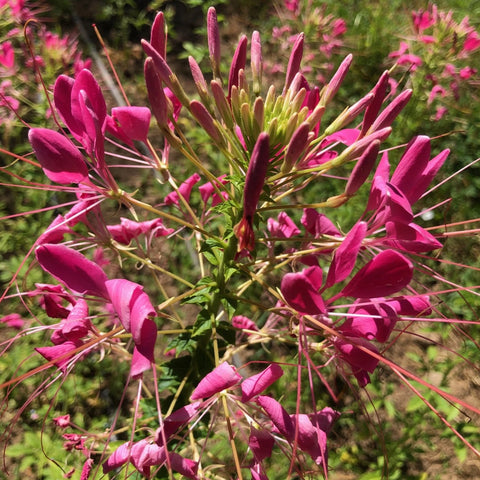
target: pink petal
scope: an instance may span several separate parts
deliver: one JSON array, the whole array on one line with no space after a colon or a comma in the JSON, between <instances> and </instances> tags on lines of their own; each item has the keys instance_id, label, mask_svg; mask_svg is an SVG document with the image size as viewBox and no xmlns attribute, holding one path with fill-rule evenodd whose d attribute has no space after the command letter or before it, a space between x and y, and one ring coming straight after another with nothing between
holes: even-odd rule
<instances>
[{"instance_id":1,"label":"pink petal","mask_svg":"<svg viewBox=\"0 0 480 480\"><path fill-rule=\"evenodd\" d=\"M129 459L132 448L130 442L126 442L118 447L110 456L107 460L103 465L103 473L105 474L124 465Z\"/></svg>"},{"instance_id":2,"label":"pink petal","mask_svg":"<svg viewBox=\"0 0 480 480\"><path fill-rule=\"evenodd\" d=\"M48 347L44 347L34 348L40 354L48 361L54 361L54 364L64 373L66 372L67 366L70 360L74 354L74 350L81 346L84 343L80 341L67 341L63 343L58 345ZM60 359L56 361L56 359Z\"/></svg>"},{"instance_id":3,"label":"pink petal","mask_svg":"<svg viewBox=\"0 0 480 480\"><path fill-rule=\"evenodd\" d=\"M447 158L451 150L447 149L441 152L436 156L429 161L425 169L419 178L414 182L409 190L408 195L411 204L415 203L425 192L425 191L430 184L437 173Z\"/></svg>"},{"instance_id":4,"label":"pink petal","mask_svg":"<svg viewBox=\"0 0 480 480\"><path fill-rule=\"evenodd\" d=\"M65 136L53 130L42 128L34 128L29 131L28 137L36 156L48 178L53 181L61 184L80 183L88 177L88 169L83 156L74 144Z\"/></svg>"},{"instance_id":5,"label":"pink petal","mask_svg":"<svg viewBox=\"0 0 480 480\"><path fill-rule=\"evenodd\" d=\"M367 226L366 222L357 222L352 228L336 251L328 272L325 288L328 288L337 283L341 282L349 276L355 266L356 260L367 231Z\"/></svg>"},{"instance_id":6,"label":"pink petal","mask_svg":"<svg viewBox=\"0 0 480 480\"><path fill-rule=\"evenodd\" d=\"M360 386L364 386L370 381L368 373L373 373L379 361L379 360L370 355L365 351L357 346L358 345L377 354L379 350L372 344L365 339L359 338L351 339L352 343L348 342L348 336L344 340L340 339L336 339L334 343L335 347L339 350L341 356L352 368L352 372L359 382Z\"/></svg>"},{"instance_id":7,"label":"pink petal","mask_svg":"<svg viewBox=\"0 0 480 480\"><path fill-rule=\"evenodd\" d=\"M305 229L316 238L320 237L322 235L342 236L338 230L325 214L320 214L315 210L311 208L305 208L301 221L302 225L304 225Z\"/></svg>"},{"instance_id":8,"label":"pink petal","mask_svg":"<svg viewBox=\"0 0 480 480\"><path fill-rule=\"evenodd\" d=\"M321 285L322 271L320 267L313 266L298 273L290 273L285 275L282 280L281 287L281 291L287 303L301 314L308 314L315 315L326 312L325 305L321 296L318 291Z\"/></svg>"},{"instance_id":9,"label":"pink petal","mask_svg":"<svg viewBox=\"0 0 480 480\"><path fill-rule=\"evenodd\" d=\"M409 193L416 181L425 169L429 161L431 148L430 145L430 138L426 136L420 135L411 140L406 149L406 150L392 176L390 183L399 188L406 196L410 201Z\"/></svg>"},{"instance_id":10,"label":"pink petal","mask_svg":"<svg viewBox=\"0 0 480 480\"><path fill-rule=\"evenodd\" d=\"M146 107L130 106L118 107L112 108L112 119L118 124L120 128L131 140L146 141L150 126L151 114L150 109Z\"/></svg>"},{"instance_id":11,"label":"pink petal","mask_svg":"<svg viewBox=\"0 0 480 480\"><path fill-rule=\"evenodd\" d=\"M226 362L224 362L203 378L195 389L190 398L194 400L211 397L211 396L235 385L239 383L242 379L241 375L239 374L234 366L230 365Z\"/></svg>"},{"instance_id":12,"label":"pink petal","mask_svg":"<svg viewBox=\"0 0 480 480\"><path fill-rule=\"evenodd\" d=\"M264 430L258 430L252 426L249 438L248 444L254 455L256 462L260 462L266 458L268 458L271 456L273 448L275 442L274 438L268 431Z\"/></svg>"},{"instance_id":13,"label":"pink petal","mask_svg":"<svg viewBox=\"0 0 480 480\"><path fill-rule=\"evenodd\" d=\"M232 326L239 329L244 329L258 331L258 328L254 322L247 317L239 315L238 316L234 316L232 319Z\"/></svg>"},{"instance_id":14,"label":"pink petal","mask_svg":"<svg viewBox=\"0 0 480 480\"><path fill-rule=\"evenodd\" d=\"M291 218L284 212L280 212L277 220L269 218L267 222L267 227L272 236L282 238L291 238L292 236L300 234L300 231Z\"/></svg>"},{"instance_id":15,"label":"pink petal","mask_svg":"<svg viewBox=\"0 0 480 480\"><path fill-rule=\"evenodd\" d=\"M291 418L286 411L280 404L279 402L272 398L267 396L259 396L256 401L264 410L279 432L281 434L289 441L293 440L295 436L295 425Z\"/></svg>"},{"instance_id":16,"label":"pink petal","mask_svg":"<svg viewBox=\"0 0 480 480\"><path fill-rule=\"evenodd\" d=\"M36 257L43 269L49 273L55 278L63 283L69 288L74 291L83 294L90 294L104 298L108 298L108 293L106 289L105 284L107 277L101 268L96 264L85 257L80 253L63 245L47 244L38 247L36 251Z\"/></svg>"},{"instance_id":17,"label":"pink petal","mask_svg":"<svg viewBox=\"0 0 480 480\"><path fill-rule=\"evenodd\" d=\"M255 396L261 393L283 375L283 369L277 364L272 363L263 371L244 380L241 385L242 393L242 402L248 402Z\"/></svg>"},{"instance_id":18,"label":"pink petal","mask_svg":"<svg viewBox=\"0 0 480 480\"><path fill-rule=\"evenodd\" d=\"M386 228L387 236L383 243L390 246L413 253L428 252L442 247L443 245L432 235L427 231L415 223L406 224L395 222L386 222Z\"/></svg>"},{"instance_id":19,"label":"pink petal","mask_svg":"<svg viewBox=\"0 0 480 480\"><path fill-rule=\"evenodd\" d=\"M45 232L38 237L37 242L37 246L46 243L58 243L62 242L65 234L71 232L71 230L67 223L65 219L62 215L58 215L45 231Z\"/></svg>"},{"instance_id":20,"label":"pink petal","mask_svg":"<svg viewBox=\"0 0 480 480\"><path fill-rule=\"evenodd\" d=\"M367 305L354 306L349 310L347 318L340 328L340 331L344 334L353 337L362 337L371 340L375 339L382 343L387 341L398 319L398 315L394 308L386 302L379 299L378 304L377 302Z\"/></svg>"},{"instance_id":21,"label":"pink petal","mask_svg":"<svg viewBox=\"0 0 480 480\"><path fill-rule=\"evenodd\" d=\"M76 77L73 84L71 94L71 109L73 117L78 120L82 117L81 107L79 102L81 97L88 99L88 104L98 120L100 128L102 127L106 117L107 112L105 100L100 87L93 75L91 71L87 69L83 69ZM80 93L84 91L84 95Z\"/></svg>"},{"instance_id":22,"label":"pink petal","mask_svg":"<svg viewBox=\"0 0 480 480\"><path fill-rule=\"evenodd\" d=\"M78 340L86 336L88 332L92 329L92 324L88 316L88 305L81 297L74 306L66 319L62 323L61 332L66 339L71 340Z\"/></svg>"},{"instance_id":23,"label":"pink petal","mask_svg":"<svg viewBox=\"0 0 480 480\"><path fill-rule=\"evenodd\" d=\"M55 106L63 122L68 128L76 140L80 141L82 135L84 130L79 118L74 117L71 110L72 106L71 94L75 80L72 78L65 75L60 75L57 79L54 86L54 100Z\"/></svg>"},{"instance_id":24,"label":"pink petal","mask_svg":"<svg viewBox=\"0 0 480 480\"><path fill-rule=\"evenodd\" d=\"M187 202L189 201L191 192L194 185L200 181L200 177L197 172L190 177L182 183L178 189L179 192L182 196ZM175 191L166 196L164 201L168 205L174 204L178 206L180 205L179 194Z\"/></svg>"},{"instance_id":25,"label":"pink petal","mask_svg":"<svg viewBox=\"0 0 480 480\"><path fill-rule=\"evenodd\" d=\"M413 265L408 259L399 253L393 250L385 250L378 254L359 271L342 291L343 296L350 296L360 298L371 298L387 296L397 292L409 284L413 276Z\"/></svg>"},{"instance_id":26,"label":"pink petal","mask_svg":"<svg viewBox=\"0 0 480 480\"><path fill-rule=\"evenodd\" d=\"M164 419L163 428L158 428L155 434L155 441L158 445L162 446L164 442L164 437L167 442L170 437L190 421L197 413L202 402L194 402L196 403L186 405L175 411L170 415Z\"/></svg>"}]
</instances>

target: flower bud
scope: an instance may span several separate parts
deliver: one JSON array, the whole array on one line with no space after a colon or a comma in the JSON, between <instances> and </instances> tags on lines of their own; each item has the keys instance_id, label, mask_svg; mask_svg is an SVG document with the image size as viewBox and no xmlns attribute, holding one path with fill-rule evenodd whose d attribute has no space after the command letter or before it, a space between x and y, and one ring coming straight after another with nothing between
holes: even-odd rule
<instances>
[{"instance_id":1,"label":"flower bud","mask_svg":"<svg viewBox=\"0 0 480 480\"><path fill-rule=\"evenodd\" d=\"M288 90L295 76L299 71L301 62L303 55L304 33L300 33L297 37L293 46L292 49L288 64L284 89L284 93Z\"/></svg>"},{"instance_id":2,"label":"flower bud","mask_svg":"<svg viewBox=\"0 0 480 480\"><path fill-rule=\"evenodd\" d=\"M221 78L220 69L221 60L220 41L219 27L218 26L216 11L214 7L209 7L207 14L207 37L209 52L210 59L215 79L216 78Z\"/></svg>"}]
</instances>

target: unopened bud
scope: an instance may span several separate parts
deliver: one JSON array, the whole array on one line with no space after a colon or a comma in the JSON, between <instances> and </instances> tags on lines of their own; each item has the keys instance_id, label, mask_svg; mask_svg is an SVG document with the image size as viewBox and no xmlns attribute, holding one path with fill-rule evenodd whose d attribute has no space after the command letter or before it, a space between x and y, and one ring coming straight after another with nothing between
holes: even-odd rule
<instances>
[{"instance_id":1,"label":"unopened bud","mask_svg":"<svg viewBox=\"0 0 480 480\"><path fill-rule=\"evenodd\" d=\"M381 76L371 93L375 96L368 106L365 112L364 118L362 124L362 129L359 137L363 137L369 129L372 124L377 116L381 108L383 102L386 96L387 89L388 85L389 75L388 71L385 71Z\"/></svg>"},{"instance_id":2,"label":"unopened bud","mask_svg":"<svg viewBox=\"0 0 480 480\"><path fill-rule=\"evenodd\" d=\"M263 130L264 126L264 105L263 100L261 97L257 97L254 103L253 114L256 125L254 125L255 132L258 128L258 134Z\"/></svg>"},{"instance_id":3,"label":"unopened bud","mask_svg":"<svg viewBox=\"0 0 480 480\"><path fill-rule=\"evenodd\" d=\"M156 119L160 127L168 127L168 118L169 112L168 103L169 101L166 97L164 92L162 83L156 72L152 58L148 57L145 62L144 67L144 73L150 105Z\"/></svg>"},{"instance_id":4,"label":"unopened bud","mask_svg":"<svg viewBox=\"0 0 480 480\"><path fill-rule=\"evenodd\" d=\"M252 35L251 44L251 65L253 81L253 91L257 96L260 92L262 80L263 66L262 48L261 43L260 35L258 31L254 31Z\"/></svg>"},{"instance_id":5,"label":"unopened bud","mask_svg":"<svg viewBox=\"0 0 480 480\"><path fill-rule=\"evenodd\" d=\"M298 163L302 155L308 146L310 126L308 122L303 122L294 132L291 139L286 151L284 161L280 170L284 173L291 171L295 164Z\"/></svg>"},{"instance_id":6,"label":"unopened bud","mask_svg":"<svg viewBox=\"0 0 480 480\"><path fill-rule=\"evenodd\" d=\"M300 33L297 37L294 43L287 67L286 77L284 89L284 94L290 86L296 74L299 72L302 58L303 56L304 33Z\"/></svg>"},{"instance_id":7,"label":"unopened bud","mask_svg":"<svg viewBox=\"0 0 480 480\"><path fill-rule=\"evenodd\" d=\"M233 119L232 112L229 105L227 100L223 89L220 84L218 80L212 80L210 85L211 89L215 102L215 104L224 122L228 129L233 129L234 124Z\"/></svg>"},{"instance_id":8,"label":"unopened bud","mask_svg":"<svg viewBox=\"0 0 480 480\"><path fill-rule=\"evenodd\" d=\"M248 39L245 35L242 35L240 39L236 49L232 60L230 69L229 73L228 86L228 98L232 97L231 96L231 91L233 86L238 86L239 70L245 70Z\"/></svg>"},{"instance_id":9,"label":"unopened bud","mask_svg":"<svg viewBox=\"0 0 480 480\"><path fill-rule=\"evenodd\" d=\"M320 103L325 106L329 104L334 97L343 81L345 77L352 62L353 56L352 54L349 54L342 62L334 75L330 81L325 88L321 96Z\"/></svg>"},{"instance_id":10,"label":"unopened bud","mask_svg":"<svg viewBox=\"0 0 480 480\"><path fill-rule=\"evenodd\" d=\"M167 29L165 24L164 13L160 11L156 16L152 25L151 32L150 43L155 50L164 58L166 57L167 33Z\"/></svg>"},{"instance_id":11,"label":"unopened bud","mask_svg":"<svg viewBox=\"0 0 480 480\"><path fill-rule=\"evenodd\" d=\"M207 84L204 77L202 72L197 62L193 57L189 56L188 60L193 79L199 95L203 102L208 98L208 91Z\"/></svg>"},{"instance_id":12,"label":"unopened bud","mask_svg":"<svg viewBox=\"0 0 480 480\"><path fill-rule=\"evenodd\" d=\"M214 76L214 78L221 79L220 68L221 60L220 41L220 37L216 11L214 7L209 7L207 14L207 37L209 52L210 59Z\"/></svg>"},{"instance_id":13,"label":"unopened bud","mask_svg":"<svg viewBox=\"0 0 480 480\"><path fill-rule=\"evenodd\" d=\"M344 110L328 127L323 134L326 136L330 135L344 128L354 120L369 104L373 98L373 94L369 93L353 105Z\"/></svg>"},{"instance_id":14,"label":"unopened bud","mask_svg":"<svg viewBox=\"0 0 480 480\"><path fill-rule=\"evenodd\" d=\"M218 145L224 147L225 143L222 135L213 118L208 111L204 105L200 102L196 100L192 100L190 103L190 109L192 113L202 127L215 142Z\"/></svg>"},{"instance_id":15,"label":"unopened bud","mask_svg":"<svg viewBox=\"0 0 480 480\"><path fill-rule=\"evenodd\" d=\"M412 90L408 89L399 94L380 114L373 123L367 132L373 132L390 126L409 101L412 95Z\"/></svg>"}]
</instances>

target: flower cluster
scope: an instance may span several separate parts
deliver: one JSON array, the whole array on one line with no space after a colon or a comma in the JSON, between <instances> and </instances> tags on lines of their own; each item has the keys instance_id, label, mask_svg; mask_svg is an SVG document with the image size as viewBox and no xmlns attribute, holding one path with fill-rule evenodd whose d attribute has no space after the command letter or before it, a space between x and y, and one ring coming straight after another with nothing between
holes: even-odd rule
<instances>
[{"instance_id":1,"label":"flower cluster","mask_svg":"<svg viewBox=\"0 0 480 480\"><path fill-rule=\"evenodd\" d=\"M261 33L240 37L226 77L222 72L220 33L215 9L210 7L207 18L208 45L211 67L209 78L192 56L188 61L197 95L187 93L167 58L167 32L163 12L156 15L149 40L142 41L149 106L108 107L101 85L90 70L82 69L74 77L59 75L53 89L53 107L61 129L31 128L28 136L37 161L54 189L73 194L74 200L55 207L63 210L34 243L35 262L58 283L37 285L25 294L38 299L45 324L23 330L25 335L48 331L51 337L35 350L58 379L75 374L75 366L91 355L111 356L130 365L122 401L131 400L133 414L118 446L108 444L123 434L119 407L107 436L88 432L65 434L86 458L81 477L132 468L149 479L162 468L190 479L210 478L222 467L222 477L269 479L276 449L287 459L288 473L328 475L327 436L341 412L318 401L318 388L328 391L335 402L337 395L327 380L327 371L365 388L380 362L407 378L409 373L386 358L391 339L434 311L431 292L416 283L423 257L442 248L442 233L435 235L419 221L415 209L450 152L446 150L434 154L430 137L418 134L402 150L398 163L384 146L396 119L411 98L411 89L389 96L390 73L384 72L369 92L338 114L331 103L347 76L353 58L349 54L322 89L308 81L302 69L304 34L295 36L281 88L264 84ZM220 158L201 158L184 125L198 124L204 142L213 145ZM368 198L353 222L342 222L341 210L355 202L361 189ZM131 172L149 170L154 185L131 192ZM275 388L285 374L294 386L295 401L276 397ZM231 458L210 456L209 444L223 438ZM141 408L148 391L156 412L152 420ZM188 165L180 175L173 160L172 151L182 154ZM161 146L152 145L154 119L163 137ZM53 419L58 427L76 428L64 415ZM193 268L186 253L174 256L180 244L196 262ZM256 361L248 362L245 352L255 348ZM273 355L264 358L262 348L268 346ZM135 382L139 386L135 396L128 387ZM141 272L127 268L132 259ZM439 391L445 398L455 401L455 397ZM11 315L2 322L19 321ZM282 355L279 344L289 352Z\"/></svg>"},{"instance_id":2,"label":"flower cluster","mask_svg":"<svg viewBox=\"0 0 480 480\"><path fill-rule=\"evenodd\" d=\"M91 63L90 59L84 59L82 53L79 49L77 40L69 35L62 36L48 29L42 22L42 16L46 13L41 7L31 6L23 0L5 0L0 3L0 30L2 40L0 44L0 107L2 114L0 118L0 124L3 128L4 136L4 144L8 146L8 140L12 133L12 128L16 126L18 121L16 115L28 116L29 111L25 108L27 99L34 104L43 104L38 99L43 97L42 85L38 81L40 72L48 88L58 74L72 71L77 72L84 68L89 68ZM41 120L45 117L46 107L37 106ZM28 40L27 46L24 37Z\"/></svg>"},{"instance_id":3,"label":"flower cluster","mask_svg":"<svg viewBox=\"0 0 480 480\"><path fill-rule=\"evenodd\" d=\"M391 52L389 56L400 69L410 71L414 85L429 85L427 105L435 110L434 119L438 121L447 113L450 108L460 108L465 102L468 106L469 89L473 88L477 81L477 70L474 66L478 61L476 55L480 46L480 35L470 23L468 17L463 18L460 22L455 22L453 11L442 11L434 3L426 10L412 11L412 29L400 43L398 50Z\"/></svg>"},{"instance_id":4,"label":"flower cluster","mask_svg":"<svg viewBox=\"0 0 480 480\"><path fill-rule=\"evenodd\" d=\"M277 51L279 47L287 54L297 40L297 32L303 32L309 42L301 47L305 48L304 63L301 67L301 72L308 78L314 79L317 84L324 85L333 71L338 57L344 46L343 38L347 30L345 20L326 13L326 4L320 7L313 5L313 2L299 1L290 1L286 0L283 4L278 6L278 15L280 26L273 27L272 38L275 43L271 47ZM285 66L281 63L274 63L266 58L265 65L265 72L275 78L280 74L285 73Z\"/></svg>"}]
</instances>

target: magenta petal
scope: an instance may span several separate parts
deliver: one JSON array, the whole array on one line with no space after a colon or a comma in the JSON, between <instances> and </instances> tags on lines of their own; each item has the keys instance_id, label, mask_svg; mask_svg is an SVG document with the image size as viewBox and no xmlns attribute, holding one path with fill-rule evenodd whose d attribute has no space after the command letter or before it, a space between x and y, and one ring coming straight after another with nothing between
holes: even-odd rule
<instances>
[{"instance_id":1,"label":"magenta petal","mask_svg":"<svg viewBox=\"0 0 480 480\"><path fill-rule=\"evenodd\" d=\"M92 324L88 316L88 305L84 300L80 298L72 309L66 320L62 322L61 332L66 339L71 340L77 340L82 338L87 335L88 331L92 329Z\"/></svg>"},{"instance_id":2,"label":"magenta petal","mask_svg":"<svg viewBox=\"0 0 480 480\"><path fill-rule=\"evenodd\" d=\"M108 293L105 286L107 280L107 276L97 264L89 260L80 253L63 245L46 244L38 247L36 251L36 256L42 268L73 291L83 294L90 294L108 299Z\"/></svg>"},{"instance_id":3,"label":"magenta petal","mask_svg":"<svg viewBox=\"0 0 480 480\"><path fill-rule=\"evenodd\" d=\"M105 474L111 471L124 465L129 459L132 448L130 442L126 442L118 447L103 464L103 473Z\"/></svg>"},{"instance_id":4,"label":"magenta petal","mask_svg":"<svg viewBox=\"0 0 480 480\"><path fill-rule=\"evenodd\" d=\"M347 342L350 338L346 337L345 340L337 339L334 344L339 351L342 358L351 366L353 375L357 378L359 385L363 387L370 382L368 373L373 373L373 372L378 364L379 360L375 358L362 349L357 346L358 345L363 347L367 350L378 353L377 349L373 344L362 338L358 338L352 339L352 343Z\"/></svg>"},{"instance_id":5,"label":"magenta petal","mask_svg":"<svg viewBox=\"0 0 480 480\"><path fill-rule=\"evenodd\" d=\"M273 363L260 373L252 376L244 380L241 385L242 393L242 402L246 402L250 400L255 396L259 394L281 377L283 374L282 368L277 364Z\"/></svg>"},{"instance_id":6,"label":"magenta petal","mask_svg":"<svg viewBox=\"0 0 480 480\"><path fill-rule=\"evenodd\" d=\"M58 215L45 231L45 232L38 237L37 241L37 245L48 243L54 244L62 242L65 234L71 232L71 230L67 223L65 219L62 215Z\"/></svg>"},{"instance_id":7,"label":"magenta petal","mask_svg":"<svg viewBox=\"0 0 480 480\"><path fill-rule=\"evenodd\" d=\"M234 366L228 364L227 362L223 362L211 372L204 377L199 383L190 397L192 400L196 400L209 397L239 383L242 379L241 375L239 374Z\"/></svg>"},{"instance_id":8,"label":"magenta petal","mask_svg":"<svg viewBox=\"0 0 480 480\"><path fill-rule=\"evenodd\" d=\"M269 432L265 430L258 430L251 426L251 430L248 444L254 455L256 462L260 462L266 458L268 458L271 456L275 440L273 436Z\"/></svg>"},{"instance_id":9,"label":"magenta petal","mask_svg":"<svg viewBox=\"0 0 480 480\"><path fill-rule=\"evenodd\" d=\"M387 303L379 300L379 302L366 305L355 306L350 309L348 313L348 317L339 329L343 334L354 337L362 337L371 340L375 339L382 343L387 341L396 323L398 316L394 308Z\"/></svg>"},{"instance_id":10,"label":"magenta petal","mask_svg":"<svg viewBox=\"0 0 480 480\"><path fill-rule=\"evenodd\" d=\"M112 117L119 125L121 129L131 140L146 141L150 127L151 113L148 107L128 106L125 107L118 107L112 108Z\"/></svg>"},{"instance_id":11,"label":"magenta petal","mask_svg":"<svg viewBox=\"0 0 480 480\"><path fill-rule=\"evenodd\" d=\"M258 331L258 328L254 322L247 317L239 315L238 316L234 316L232 319L232 326L239 329L244 329L249 330Z\"/></svg>"},{"instance_id":12,"label":"magenta petal","mask_svg":"<svg viewBox=\"0 0 480 480\"><path fill-rule=\"evenodd\" d=\"M366 222L357 222L352 228L339 247L335 252L334 257L331 263L326 281L325 288L327 288L346 279L352 271L355 265L356 260L367 231L367 226Z\"/></svg>"},{"instance_id":13,"label":"magenta petal","mask_svg":"<svg viewBox=\"0 0 480 480\"><path fill-rule=\"evenodd\" d=\"M112 304L122 324L127 332L132 332L148 316L155 315L155 311L149 300L147 295L143 291L143 287L136 283L123 279L114 279L106 281L106 288ZM133 338L136 342L140 339L140 335L136 332L137 339Z\"/></svg>"},{"instance_id":14,"label":"magenta petal","mask_svg":"<svg viewBox=\"0 0 480 480\"><path fill-rule=\"evenodd\" d=\"M42 128L34 128L29 131L28 137L36 156L48 178L53 181L61 184L80 183L88 177L88 169L83 156L74 144L65 136L53 130Z\"/></svg>"},{"instance_id":15,"label":"magenta petal","mask_svg":"<svg viewBox=\"0 0 480 480\"><path fill-rule=\"evenodd\" d=\"M43 356L46 360L50 361L54 361L54 364L65 374L67 367L69 361L74 354L75 349L81 346L84 343L80 341L67 341L56 346L43 347L35 348L36 351Z\"/></svg>"},{"instance_id":16,"label":"magenta petal","mask_svg":"<svg viewBox=\"0 0 480 480\"><path fill-rule=\"evenodd\" d=\"M343 296L350 296L360 298L371 298L387 296L397 292L409 284L413 276L413 265L406 257L393 250L386 250L381 252L376 256L356 274L342 292Z\"/></svg>"},{"instance_id":17,"label":"magenta petal","mask_svg":"<svg viewBox=\"0 0 480 480\"><path fill-rule=\"evenodd\" d=\"M300 231L291 218L284 212L280 212L277 219L269 218L267 222L267 227L269 231L273 237L286 238L291 238L292 236L300 234Z\"/></svg>"},{"instance_id":18,"label":"magenta petal","mask_svg":"<svg viewBox=\"0 0 480 480\"><path fill-rule=\"evenodd\" d=\"M411 204L413 204L423 195L433 179L447 158L451 150L447 149L436 156L429 161L425 169L420 178L415 181L411 186L408 192L407 196Z\"/></svg>"},{"instance_id":19,"label":"magenta petal","mask_svg":"<svg viewBox=\"0 0 480 480\"><path fill-rule=\"evenodd\" d=\"M317 238L323 235L342 236L338 230L333 223L328 218L325 214L318 213L315 209L311 208L305 208L301 221L307 232Z\"/></svg>"},{"instance_id":20,"label":"magenta petal","mask_svg":"<svg viewBox=\"0 0 480 480\"><path fill-rule=\"evenodd\" d=\"M432 235L427 231L415 223L406 224L395 222L386 222L386 228L387 236L383 243L390 246L413 253L428 252L442 247L443 245Z\"/></svg>"},{"instance_id":21,"label":"magenta petal","mask_svg":"<svg viewBox=\"0 0 480 480\"><path fill-rule=\"evenodd\" d=\"M87 69L83 69L76 77L72 87L71 96L71 109L73 117L78 120L82 117L81 107L79 103L81 98L87 99L89 106L98 120L101 129L102 128L107 114L106 104L100 87L93 75L91 71Z\"/></svg>"},{"instance_id":22,"label":"magenta petal","mask_svg":"<svg viewBox=\"0 0 480 480\"><path fill-rule=\"evenodd\" d=\"M164 419L163 428L158 428L155 434L155 442L160 446L164 444L164 439L168 441L171 435L176 432L190 421L197 413L202 402L195 402L180 408Z\"/></svg>"},{"instance_id":23,"label":"magenta petal","mask_svg":"<svg viewBox=\"0 0 480 480\"><path fill-rule=\"evenodd\" d=\"M317 465L321 465L326 456L326 443L327 437L325 432L320 429L315 427L308 415L305 414L293 415L292 418L298 427L298 435L297 439L299 448L310 455Z\"/></svg>"},{"instance_id":24,"label":"magenta petal","mask_svg":"<svg viewBox=\"0 0 480 480\"><path fill-rule=\"evenodd\" d=\"M313 315L320 314L325 312L325 306L322 297L318 291L321 285L322 271L320 267L313 266L298 273L290 273L285 275L282 280L281 287L281 291L287 303L301 314L309 314Z\"/></svg>"},{"instance_id":25,"label":"magenta petal","mask_svg":"<svg viewBox=\"0 0 480 480\"><path fill-rule=\"evenodd\" d=\"M82 125L79 121L79 119L74 117L71 110L72 106L71 95L75 80L72 78L65 75L60 75L57 79L54 86L54 100L55 106L62 120L76 139L80 141L83 131Z\"/></svg>"},{"instance_id":26,"label":"magenta petal","mask_svg":"<svg viewBox=\"0 0 480 480\"><path fill-rule=\"evenodd\" d=\"M142 354L136 345L133 350L130 371L130 375L133 379L137 379L141 377L144 372L150 370L152 364L152 360L146 356Z\"/></svg>"},{"instance_id":27,"label":"magenta petal","mask_svg":"<svg viewBox=\"0 0 480 480\"><path fill-rule=\"evenodd\" d=\"M418 179L425 169L430 158L430 138L426 136L421 135L413 138L409 143L406 150L392 176L391 183L401 190L408 198L410 191Z\"/></svg>"},{"instance_id":28,"label":"magenta petal","mask_svg":"<svg viewBox=\"0 0 480 480\"><path fill-rule=\"evenodd\" d=\"M164 201L168 205L174 204L178 206L180 205L179 194L180 193L184 199L188 202L190 198L191 192L194 185L200 181L200 177L198 173L195 173L187 179L180 185L178 189L178 193L175 191L171 193L166 196Z\"/></svg>"},{"instance_id":29,"label":"magenta petal","mask_svg":"<svg viewBox=\"0 0 480 480\"><path fill-rule=\"evenodd\" d=\"M264 410L273 423L280 434L281 434L289 441L293 440L295 436L295 425L291 418L286 411L280 404L279 402L272 398L267 396L259 396L256 401Z\"/></svg>"}]
</instances>

